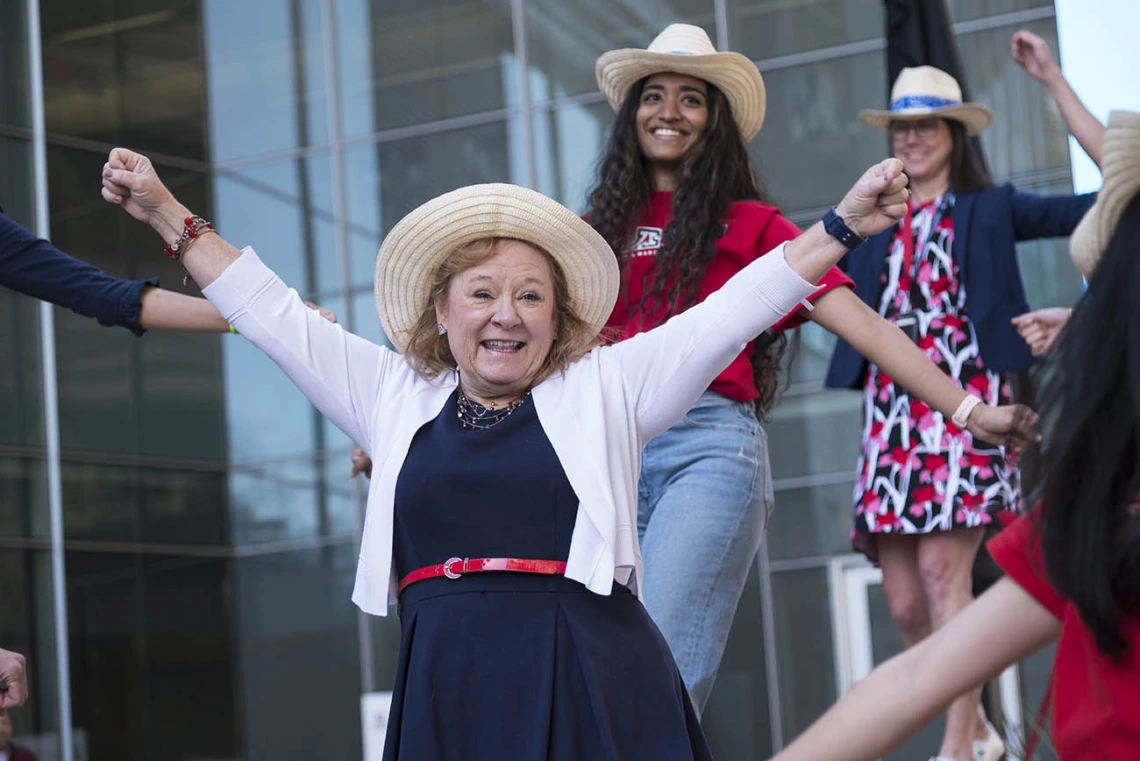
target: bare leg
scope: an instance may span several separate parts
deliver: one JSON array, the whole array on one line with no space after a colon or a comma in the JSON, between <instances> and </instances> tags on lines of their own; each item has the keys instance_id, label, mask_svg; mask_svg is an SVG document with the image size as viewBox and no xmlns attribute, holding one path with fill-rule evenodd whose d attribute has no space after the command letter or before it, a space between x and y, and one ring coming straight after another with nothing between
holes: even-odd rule
<instances>
[{"instance_id":1,"label":"bare leg","mask_svg":"<svg viewBox=\"0 0 1140 761\"><path fill-rule=\"evenodd\" d=\"M932 629L937 630L972 601L971 575L974 559L981 542L983 529L979 527L923 535L919 541L917 557L920 577L928 607ZM973 761L973 741L986 738L987 730L979 709L981 689L979 688L959 697L947 710L946 729L940 752L941 756L959 761Z\"/></svg>"},{"instance_id":2,"label":"bare leg","mask_svg":"<svg viewBox=\"0 0 1140 761\"><path fill-rule=\"evenodd\" d=\"M926 594L919 567L919 536L913 535L879 534L876 538L879 561L883 575L883 588L893 620L905 645L910 647L923 639L933 631Z\"/></svg>"}]
</instances>

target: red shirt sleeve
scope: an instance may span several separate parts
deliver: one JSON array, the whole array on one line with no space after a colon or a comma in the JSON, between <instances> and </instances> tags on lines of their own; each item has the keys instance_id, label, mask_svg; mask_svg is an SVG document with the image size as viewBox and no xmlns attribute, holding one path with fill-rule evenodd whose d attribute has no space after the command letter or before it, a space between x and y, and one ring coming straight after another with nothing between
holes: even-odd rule
<instances>
[{"instance_id":1,"label":"red shirt sleeve","mask_svg":"<svg viewBox=\"0 0 1140 761\"><path fill-rule=\"evenodd\" d=\"M1067 602L1049 582L1045 571L1040 542L1034 523L1039 510L1035 509L1017 519L986 545L992 558L1015 582L1059 620L1063 619Z\"/></svg>"},{"instance_id":2,"label":"red shirt sleeve","mask_svg":"<svg viewBox=\"0 0 1140 761\"><path fill-rule=\"evenodd\" d=\"M772 218L757 242L757 250L762 253L766 253L782 243L798 237L801 233L799 228L783 216L777 213ZM819 289L809 297L808 301L813 302L826 293L838 287L854 288L854 281L839 269L833 265L818 282ZM776 331L785 331L793 329L808 321L805 307L800 307L783 318L772 329Z\"/></svg>"}]
</instances>

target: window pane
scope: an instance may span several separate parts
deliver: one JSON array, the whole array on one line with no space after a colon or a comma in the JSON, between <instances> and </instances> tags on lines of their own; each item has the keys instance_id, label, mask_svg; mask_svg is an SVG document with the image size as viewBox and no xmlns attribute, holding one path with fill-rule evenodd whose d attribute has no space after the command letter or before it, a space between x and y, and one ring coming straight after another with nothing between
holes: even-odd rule
<instances>
[{"instance_id":1,"label":"window pane","mask_svg":"<svg viewBox=\"0 0 1140 761\"><path fill-rule=\"evenodd\" d=\"M29 82L28 61L26 5L22 2L0 2L0 123L23 127L30 127L28 91Z\"/></svg>"},{"instance_id":2,"label":"window pane","mask_svg":"<svg viewBox=\"0 0 1140 761\"><path fill-rule=\"evenodd\" d=\"M946 0L946 5L949 16L952 23L983 18L1008 13L1036 8L1051 8L1054 4L1049 0Z\"/></svg>"},{"instance_id":3,"label":"window pane","mask_svg":"<svg viewBox=\"0 0 1140 761\"><path fill-rule=\"evenodd\" d=\"M768 757L772 752L769 712L769 700L758 565L753 562L738 606L724 654L708 704L700 719L714 757L720 761L749 761Z\"/></svg>"},{"instance_id":4,"label":"window pane","mask_svg":"<svg viewBox=\"0 0 1140 761\"><path fill-rule=\"evenodd\" d=\"M860 450L861 432L862 400L860 394L850 391L830 391L784 397L772 414L766 426L771 443L770 452L773 474L778 479L854 470L857 456Z\"/></svg>"},{"instance_id":5,"label":"window pane","mask_svg":"<svg viewBox=\"0 0 1140 761\"><path fill-rule=\"evenodd\" d=\"M877 107L884 101L887 86L883 51L877 51L767 72L765 78L769 108L763 129L750 146L762 183L778 205L789 211L807 208L823 209L834 204L867 167L886 156L887 144L885 136L858 121L856 115L862 108Z\"/></svg>"},{"instance_id":6,"label":"window pane","mask_svg":"<svg viewBox=\"0 0 1140 761\"><path fill-rule=\"evenodd\" d=\"M172 556L146 556L111 553L68 552L67 560L73 724L86 745L89 759L153 759L236 758L238 742L233 615L231 607L232 580L227 560Z\"/></svg>"},{"instance_id":7,"label":"window pane","mask_svg":"<svg viewBox=\"0 0 1140 761\"><path fill-rule=\"evenodd\" d=\"M171 0L152 0L146 3L94 3L83 0L57 0L44 4L41 16L44 62L45 119L48 132L201 160L207 156L203 130L207 94L202 74L201 21L198 4ZM95 187L89 180L80 187Z\"/></svg>"},{"instance_id":8,"label":"window pane","mask_svg":"<svg viewBox=\"0 0 1140 761\"><path fill-rule=\"evenodd\" d=\"M232 509L229 516L232 528L234 544L244 546L295 539L336 536L352 538L356 523L352 481L348 478L351 465L348 450L329 453L329 461L296 460L245 468L232 473L229 483Z\"/></svg>"},{"instance_id":9,"label":"window pane","mask_svg":"<svg viewBox=\"0 0 1140 761\"><path fill-rule=\"evenodd\" d=\"M487 124L369 145L354 146L346 152L347 194L350 201L352 272L354 285L371 285L374 281L376 256L382 236L405 215L421 204L445 192L470 184L493 182L524 182L524 168L511 158L521 142L516 130L503 120ZM358 189L359 198L352 200Z\"/></svg>"},{"instance_id":10,"label":"window pane","mask_svg":"<svg viewBox=\"0 0 1140 761\"><path fill-rule=\"evenodd\" d=\"M759 60L848 43L883 37L885 25L883 3L863 0L798 0L789 3L785 0L727 0L731 49Z\"/></svg>"},{"instance_id":11,"label":"window pane","mask_svg":"<svg viewBox=\"0 0 1140 761\"><path fill-rule=\"evenodd\" d=\"M671 23L686 23L703 27L716 44L714 12L712 0L665 0L650 4L629 0L587 0L568 3L563 0L529 0L527 7L528 55L530 70L530 98L536 103L573 95L598 92L594 66L597 57L607 50L623 48L645 48L664 27Z\"/></svg>"},{"instance_id":12,"label":"window pane","mask_svg":"<svg viewBox=\"0 0 1140 761\"><path fill-rule=\"evenodd\" d=\"M346 103L360 97L365 83L361 69L367 64L369 95L364 100L376 104L367 122L356 104L345 106L352 117L345 121L346 135L351 136L517 105L510 3L488 0L469 2L458 0L370 0L367 21L354 5L350 5L351 17L358 25L339 25L340 45L354 51L346 91L342 96ZM369 59L366 64L362 59L366 49Z\"/></svg>"},{"instance_id":13,"label":"window pane","mask_svg":"<svg viewBox=\"0 0 1140 761\"><path fill-rule=\"evenodd\" d=\"M825 568L774 573L772 577L779 671L779 683L783 722L783 736L789 741L805 729L836 701L836 684L828 581Z\"/></svg>"},{"instance_id":14,"label":"window pane","mask_svg":"<svg viewBox=\"0 0 1140 761\"><path fill-rule=\"evenodd\" d=\"M775 507L768 525L768 543L771 559L776 560L847 553L851 551L850 536L852 528L852 494L856 462L852 459L850 463L852 478L847 482L776 491Z\"/></svg>"},{"instance_id":15,"label":"window pane","mask_svg":"<svg viewBox=\"0 0 1140 761\"><path fill-rule=\"evenodd\" d=\"M604 151L614 117L613 112L607 103L597 103L586 105L572 103L547 110L537 111L533 116L534 147L535 151L537 189L580 213L586 209L587 196L596 180L596 162Z\"/></svg>"}]
</instances>

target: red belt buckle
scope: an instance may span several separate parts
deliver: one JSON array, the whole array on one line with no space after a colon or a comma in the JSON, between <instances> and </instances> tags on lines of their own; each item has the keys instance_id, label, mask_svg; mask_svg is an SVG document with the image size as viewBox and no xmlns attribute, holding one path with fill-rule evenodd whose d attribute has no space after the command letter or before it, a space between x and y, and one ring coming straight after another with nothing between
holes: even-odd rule
<instances>
[{"instance_id":1,"label":"red belt buckle","mask_svg":"<svg viewBox=\"0 0 1140 761\"><path fill-rule=\"evenodd\" d=\"M469 558L452 557L443 563L442 569L444 577L454 580L461 578L465 574L469 572ZM462 562L463 566L462 571L457 572L452 570L452 565Z\"/></svg>"}]
</instances>

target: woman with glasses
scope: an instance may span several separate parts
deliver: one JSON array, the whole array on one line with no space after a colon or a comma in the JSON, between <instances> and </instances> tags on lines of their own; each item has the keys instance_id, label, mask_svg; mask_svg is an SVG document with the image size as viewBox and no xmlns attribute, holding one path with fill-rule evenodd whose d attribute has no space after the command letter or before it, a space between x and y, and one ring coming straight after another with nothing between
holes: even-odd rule
<instances>
[{"instance_id":1,"label":"woman with glasses","mask_svg":"<svg viewBox=\"0 0 1140 761\"><path fill-rule=\"evenodd\" d=\"M881 315L901 327L933 362L979 401L1000 405L1012 401L1009 373L1028 368L1035 360L1011 321L1028 309L1015 252L1016 241L1069 235L1093 201L1092 195L1043 197L1020 192L1011 185L996 186L968 140L991 124L992 112L984 105L962 101L960 85L947 73L925 66L902 70L892 89L890 110L861 112L862 121L889 133L894 156L903 162L913 190L906 216L894 227L870 239L840 264L854 281L856 294ZM832 357L827 386L862 389L864 396L864 435L855 488L853 546L882 567L884 589L893 620L908 648L935 631L972 601L971 569L986 526L1011 521L1020 509L1020 478L1012 453L982 441L958 423L910 395L896 380L841 339ZM1022 30L1013 37L1013 58L1050 88L1068 125L1098 163L1104 131L1071 91L1042 39ZM948 710L945 734L935 761L998 761L1004 750L1003 743L980 709L977 688L957 699Z\"/></svg>"}]
</instances>

